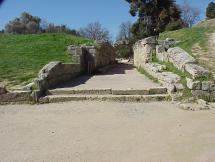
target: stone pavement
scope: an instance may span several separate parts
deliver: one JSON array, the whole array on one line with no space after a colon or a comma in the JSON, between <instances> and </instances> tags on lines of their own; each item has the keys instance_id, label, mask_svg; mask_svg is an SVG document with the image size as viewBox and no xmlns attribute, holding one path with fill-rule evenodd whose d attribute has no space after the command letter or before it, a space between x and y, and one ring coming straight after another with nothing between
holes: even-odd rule
<instances>
[{"instance_id":1,"label":"stone pavement","mask_svg":"<svg viewBox=\"0 0 215 162\"><path fill-rule=\"evenodd\" d=\"M111 70L104 74L92 76L89 76L85 75L73 80L72 81L61 85L55 88L66 89L70 88L75 89L117 89L115 90L121 89L119 90L126 89L143 89L156 88L161 87L161 85L157 83L155 83L142 74L140 74L134 66L130 64L119 64L112 68Z\"/></svg>"}]
</instances>

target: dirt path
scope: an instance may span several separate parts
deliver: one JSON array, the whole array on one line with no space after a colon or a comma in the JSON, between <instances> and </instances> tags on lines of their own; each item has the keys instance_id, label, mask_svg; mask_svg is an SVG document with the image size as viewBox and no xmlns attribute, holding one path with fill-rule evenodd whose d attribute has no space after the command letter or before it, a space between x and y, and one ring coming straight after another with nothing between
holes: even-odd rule
<instances>
[{"instance_id":1,"label":"dirt path","mask_svg":"<svg viewBox=\"0 0 215 162\"><path fill-rule=\"evenodd\" d=\"M192 48L192 53L198 57L199 58L199 62L209 69L210 70L215 73L215 33L211 33L208 37L208 51L206 52L203 50L202 49L198 44L194 45L193 50Z\"/></svg>"},{"instance_id":2,"label":"dirt path","mask_svg":"<svg viewBox=\"0 0 215 162\"><path fill-rule=\"evenodd\" d=\"M157 162L165 162L169 161L174 162L208 162L215 161L215 110L196 112L184 111L169 103L150 103L140 104L136 103L76 102L71 103L40 105L18 105L0 106L0 162L85 162L140 162L144 161Z\"/></svg>"}]
</instances>

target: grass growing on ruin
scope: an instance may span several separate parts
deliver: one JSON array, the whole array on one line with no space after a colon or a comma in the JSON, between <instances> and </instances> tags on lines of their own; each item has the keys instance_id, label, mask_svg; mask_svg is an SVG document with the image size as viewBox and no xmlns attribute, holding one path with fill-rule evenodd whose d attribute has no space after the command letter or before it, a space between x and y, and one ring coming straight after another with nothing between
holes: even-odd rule
<instances>
[{"instance_id":1,"label":"grass growing on ruin","mask_svg":"<svg viewBox=\"0 0 215 162\"><path fill-rule=\"evenodd\" d=\"M199 45L203 50L207 51L207 34L211 33L215 31L214 28L195 27L194 27L192 28L186 28L174 31L166 32L160 34L160 39L172 38L178 41L180 41L181 42L176 45L180 47L190 53L192 53L192 48L195 44L199 44Z\"/></svg>"},{"instance_id":2,"label":"grass growing on ruin","mask_svg":"<svg viewBox=\"0 0 215 162\"><path fill-rule=\"evenodd\" d=\"M185 99L191 97L192 97L192 95L191 90L187 87L187 83L186 78L192 78L192 76L187 72L182 72L182 71L177 69L173 64L174 63L169 62L165 62L158 60L158 59L154 53L153 56L152 61L156 63L158 63L162 65L165 65L166 66L166 70L164 71L174 72L172 73L176 74L181 77L180 83L184 86L184 89L182 91L183 96L180 98Z\"/></svg>"},{"instance_id":3,"label":"grass growing on ruin","mask_svg":"<svg viewBox=\"0 0 215 162\"><path fill-rule=\"evenodd\" d=\"M153 59L152 57L153 62L155 62L166 66L166 71L169 71L174 73L180 76L181 76L181 77L186 79L188 76L188 78L192 78L192 76L187 72L183 72L175 67L173 63L169 62L165 62L158 60L155 54L153 54Z\"/></svg>"},{"instance_id":4,"label":"grass growing on ruin","mask_svg":"<svg viewBox=\"0 0 215 162\"><path fill-rule=\"evenodd\" d=\"M158 83L159 83L158 79L149 74L147 71L140 67L137 69L141 74L143 74L148 78L152 80L153 82Z\"/></svg>"},{"instance_id":5,"label":"grass growing on ruin","mask_svg":"<svg viewBox=\"0 0 215 162\"><path fill-rule=\"evenodd\" d=\"M21 35L0 35L0 82L4 82L11 86L20 84L24 82L29 82L36 77L39 71L43 66L51 61L55 61L72 62L72 58L67 54L67 45L79 45L81 44L92 45L96 44L92 41L62 33L58 33L56 34L43 34Z\"/></svg>"}]
</instances>

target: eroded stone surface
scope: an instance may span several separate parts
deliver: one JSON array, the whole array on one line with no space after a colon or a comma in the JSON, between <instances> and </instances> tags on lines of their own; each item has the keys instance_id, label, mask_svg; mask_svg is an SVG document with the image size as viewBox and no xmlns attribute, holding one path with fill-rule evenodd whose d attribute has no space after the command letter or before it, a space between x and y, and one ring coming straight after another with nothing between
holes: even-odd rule
<instances>
[{"instance_id":1,"label":"eroded stone surface","mask_svg":"<svg viewBox=\"0 0 215 162\"><path fill-rule=\"evenodd\" d=\"M30 102L31 100L31 92L29 91L13 91L15 92L11 92L0 95L0 104L8 103L19 102L28 102L26 101Z\"/></svg>"},{"instance_id":2,"label":"eroded stone surface","mask_svg":"<svg viewBox=\"0 0 215 162\"><path fill-rule=\"evenodd\" d=\"M186 64L185 66L185 70L190 74L191 74L193 78L201 77L209 74L208 70L207 70L199 65L195 64Z\"/></svg>"},{"instance_id":3,"label":"eroded stone surface","mask_svg":"<svg viewBox=\"0 0 215 162\"><path fill-rule=\"evenodd\" d=\"M142 64L148 63L152 61L152 56L153 52L155 49L156 42L155 37L148 37L150 38L146 38L135 43L134 48L133 46L134 54L134 65L138 67L144 65Z\"/></svg>"},{"instance_id":4,"label":"eroded stone surface","mask_svg":"<svg viewBox=\"0 0 215 162\"><path fill-rule=\"evenodd\" d=\"M182 49L178 47L176 47L168 49L167 53L168 52L169 61L173 63L179 70L184 70L185 65L189 63L194 63L197 61L185 51Z\"/></svg>"},{"instance_id":5,"label":"eroded stone surface","mask_svg":"<svg viewBox=\"0 0 215 162\"><path fill-rule=\"evenodd\" d=\"M2 84L0 84L0 95L7 93L6 86Z\"/></svg>"},{"instance_id":6,"label":"eroded stone surface","mask_svg":"<svg viewBox=\"0 0 215 162\"><path fill-rule=\"evenodd\" d=\"M43 91L51 87L69 80L79 75L81 71L80 66L79 64L64 64L60 62L51 62L43 67L41 71L40 71L38 75L38 79L35 80L35 84L39 90Z\"/></svg>"},{"instance_id":7,"label":"eroded stone surface","mask_svg":"<svg viewBox=\"0 0 215 162\"><path fill-rule=\"evenodd\" d=\"M184 103L179 105L181 109L193 111L208 110L210 109L209 106L205 106L204 104L204 106L199 104L189 103Z\"/></svg>"},{"instance_id":8,"label":"eroded stone surface","mask_svg":"<svg viewBox=\"0 0 215 162\"><path fill-rule=\"evenodd\" d=\"M145 65L147 66L153 71L157 73L158 72L162 72L167 69L166 68L166 67L167 66L156 63L149 63Z\"/></svg>"},{"instance_id":9,"label":"eroded stone surface","mask_svg":"<svg viewBox=\"0 0 215 162\"><path fill-rule=\"evenodd\" d=\"M202 90L205 91L210 91L211 89L210 90L211 86L215 83L212 81L206 81L202 82Z\"/></svg>"},{"instance_id":10,"label":"eroded stone surface","mask_svg":"<svg viewBox=\"0 0 215 162\"><path fill-rule=\"evenodd\" d=\"M161 72L159 76L161 77L159 79L168 83L172 84L176 83L179 83L181 79L181 77L176 74L175 74L171 72L162 72L162 74Z\"/></svg>"},{"instance_id":11,"label":"eroded stone surface","mask_svg":"<svg viewBox=\"0 0 215 162\"><path fill-rule=\"evenodd\" d=\"M202 83L199 81L194 81L193 79L187 78L186 77L187 83L187 87L192 90L201 90L202 86Z\"/></svg>"}]
</instances>

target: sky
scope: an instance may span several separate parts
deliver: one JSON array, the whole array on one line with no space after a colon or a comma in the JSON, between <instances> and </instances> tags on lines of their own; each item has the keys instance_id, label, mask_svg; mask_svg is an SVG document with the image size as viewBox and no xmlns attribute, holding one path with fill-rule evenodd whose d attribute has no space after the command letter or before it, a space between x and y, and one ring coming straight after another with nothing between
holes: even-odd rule
<instances>
[{"instance_id":1,"label":"sky","mask_svg":"<svg viewBox=\"0 0 215 162\"><path fill-rule=\"evenodd\" d=\"M113 38L115 38L118 32L121 22L129 21L134 22L138 18L132 17L129 13L129 4L124 0L6 0L0 7L0 29L3 29L6 24L11 20L16 17L18 17L21 13L25 11L30 13L35 16L38 16L48 22L53 23L57 25L65 24L69 27L73 29L78 29L87 25L88 23L98 21L106 28L109 30ZM215 3L215 0L189 0L190 4L195 7L199 8L201 11L201 18L204 20L205 10L209 2L214 1ZM184 0L177 0L178 5L179 4L183 3Z\"/></svg>"}]
</instances>

